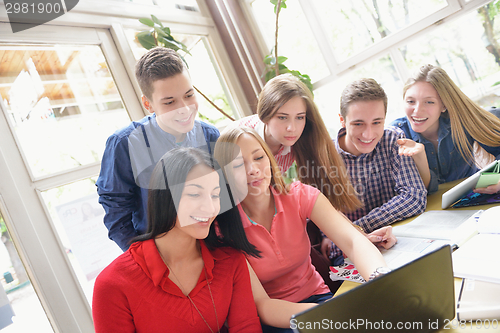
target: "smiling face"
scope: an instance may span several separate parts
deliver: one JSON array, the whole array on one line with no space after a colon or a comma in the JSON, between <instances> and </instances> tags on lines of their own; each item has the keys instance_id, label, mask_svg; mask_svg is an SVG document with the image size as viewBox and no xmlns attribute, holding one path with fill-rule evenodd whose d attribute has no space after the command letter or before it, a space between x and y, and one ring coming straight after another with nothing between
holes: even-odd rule
<instances>
[{"instance_id":1,"label":"smiling face","mask_svg":"<svg viewBox=\"0 0 500 333\"><path fill-rule=\"evenodd\" d=\"M342 137L339 143L340 147L345 151L357 156L364 154L369 153L373 150L384 134L385 112L384 102L381 100L374 100L372 101L357 101L349 104L347 113L345 117L340 116L341 125L346 129L346 135Z\"/></svg>"},{"instance_id":2,"label":"smiling face","mask_svg":"<svg viewBox=\"0 0 500 333\"><path fill-rule=\"evenodd\" d=\"M156 114L158 124L162 130L175 136L177 142L183 141L186 133L193 129L195 117L198 109L198 103L195 94L188 72L185 70L180 74L170 77L152 82L153 90L151 100L144 96L142 98L143 106L150 112Z\"/></svg>"},{"instance_id":3,"label":"smiling face","mask_svg":"<svg viewBox=\"0 0 500 333\"><path fill-rule=\"evenodd\" d=\"M244 186L243 179L246 180L248 195L258 196L267 191L271 182L271 172L270 161L266 153L259 142L250 134L245 133L240 136L237 141L237 144L240 148L241 154L233 162L233 173L243 175L241 170L245 170L245 178L241 177L242 179L236 179L238 186Z\"/></svg>"},{"instance_id":4,"label":"smiling face","mask_svg":"<svg viewBox=\"0 0 500 333\"><path fill-rule=\"evenodd\" d=\"M271 140L270 144L277 143L287 146L293 146L300 137L304 129L306 122L306 105L303 99L299 97L294 97L280 107L266 125L266 141Z\"/></svg>"},{"instance_id":5,"label":"smiling face","mask_svg":"<svg viewBox=\"0 0 500 333\"><path fill-rule=\"evenodd\" d=\"M183 186L184 186L177 210L177 221L175 227L180 229L184 232L197 239L204 239L208 235L210 226L219 212L220 208L220 201L219 197L220 193L219 175L216 171L204 165L196 165L189 173Z\"/></svg>"},{"instance_id":6,"label":"smiling face","mask_svg":"<svg viewBox=\"0 0 500 333\"><path fill-rule=\"evenodd\" d=\"M428 139L434 139L438 137L439 123L439 119L442 113L446 111L446 109L439 96L435 88L430 83L420 81L413 84L406 92L404 97L405 105L405 112L414 131L421 134Z\"/></svg>"}]
</instances>

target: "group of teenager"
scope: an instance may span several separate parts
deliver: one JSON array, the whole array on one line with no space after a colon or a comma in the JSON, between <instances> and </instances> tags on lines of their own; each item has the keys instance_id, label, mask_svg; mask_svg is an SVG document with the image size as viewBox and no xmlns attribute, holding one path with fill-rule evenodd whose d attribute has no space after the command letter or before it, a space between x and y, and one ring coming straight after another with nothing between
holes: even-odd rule
<instances>
[{"instance_id":1,"label":"group of teenager","mask_svg":"<svg viewBox=\"0 0 500 333\"><path fill-rule=\"evenodd\" d=\"M323 232L322 252L334 266L348 256L366 281L388 271L378 247L391 248L396 242L389 224L421 213L425 210L428 194L437 190L438 184L470 176L478 170L477 160L480 153L500 159L500 121L494 113L483 110L457 87L442 68L425 65L404 87L405 117L396 120L386 127L387 95L374 79L363 79L350 83L343 91L340 104L340 120L342 127L335 138L331 139L308 88L293 75L280 75L267 82L259 96L256 115L240 119L219 132L215 127L195 119L198 106L189 74L180 56L168 48L153 48L140 58L136 66L136 76L143 93L142 105L152 114L111 135L107 141L97 185L99 200L106 212L104 219L110 237L125 252L101 272L95 283L92 308L95 332L290 332L290 317L334 296L310 261L311 244L305 227L312 222ZM296 162L298 181L287 184L282 175ZM500 183L476 191L482 193L500 192Z\"/></svg>"}]
</instances>

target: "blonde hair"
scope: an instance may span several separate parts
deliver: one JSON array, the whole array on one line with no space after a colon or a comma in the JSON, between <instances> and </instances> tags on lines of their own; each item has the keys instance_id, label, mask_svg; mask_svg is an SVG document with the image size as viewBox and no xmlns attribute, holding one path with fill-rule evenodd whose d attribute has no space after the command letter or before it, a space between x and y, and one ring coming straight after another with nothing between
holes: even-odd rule
<instances>
[{"instance_id":1,"label":"blonde hair","mask_svg":"<svg viewBox=\"0 0 500 333\"><path fill-rule=\"evenodd\" d=\"M336 209L346 212L354 211L362 206L351 183L343 160L337 151L333 142L330 137L322 118L314 102L312 93L298 78L290 74L285 74L275 77L267 82L260 94L257 107L257 113L261 121L267 124L270 120L282 106L294 97L302 98L306 106L306 123L301 136L293 146L292 150L297 164L299 180L303 183L318 187ZM334 193L339 186L341 195ZM304 168L307 174L301 173Z\"/></svg>"},{"instance_id":2,"label":"blonde hair","mask_svg":"<svg viewBox=\"0 0 500 333\"><path fill-rule=\"evenodd\" d=\"M244 134L252 135L260 144L268 158L269 158L271 170L271 186L280 194L287 194L289 191L288 187L283 178L279 167L272 153L266 143L254 129L244 126L238 128L235 122L225 128L222 132L216 143L214 150L214 157L223 168L225 175L229 180L233 180L233 175L226 174L232 168L224 168L233 161L236 156L236 153L234 149L227 149L232 146L226 143L232 144L236 147L236 143L240 136Z\"/></svg>"},{"instance_id":3,"label":"blonde hair","mask_svg":"<svg viewBox=\"0 0 500 333\"><path fill-rule=\"evenodd\" d=\"M473 147L467 139L467 133L476 141L487 146L500 146L500 120L496 116L482 108L463 93L442 68L428 64L421 67L406 83L403 90L403 97L405 96L408 89L417 82L428 82L434 87L438 94L447 111L443 116L448 115L450 119L452 138L455 145L464 159L470 163L475 160Z\"/></svg>"}]
</instances>

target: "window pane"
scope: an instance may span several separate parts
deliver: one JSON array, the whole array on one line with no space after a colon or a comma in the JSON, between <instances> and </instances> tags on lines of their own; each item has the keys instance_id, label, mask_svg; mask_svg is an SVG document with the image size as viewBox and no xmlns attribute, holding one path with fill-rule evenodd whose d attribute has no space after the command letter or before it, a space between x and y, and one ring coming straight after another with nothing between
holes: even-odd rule
<instances>
[{"instance_id":1,"label":"window pane","mask_svg":"<svg viewBox=\"0 0 500 333\"><path fill-rule=\"evenodd\" d=\"M192 79L193 85L197 88L215 104L227 114L234 118L234 114L229 95L221 78L216 71L217 66L210 55L208 43L206 41L205 37L193 35L175 34L174 38L187 46L191 55L187 54L182 54L189 67L189 72ZM231 121L215 108L201 95L197 93L197 98L199 105L199 110L197 118L211 123L218 126L222 126ZM139 44L135 36L138 31L131 29L127 29L126 33L136 61L148 51Z\"/></svg>"},{"instance_id":2,"label":"window pane","mask_svg":"<svg viewBox=\"0 0 500 333\"><path fill-rule=\"evenodd\" d=\"M500 49L499 45L500 35L500 18L491 15L495 13L493 9L494 3L490 4L468 14L455 21L443 25L420 38L413 41L399 49L412 73L423 65L429 63L437 65L443 68L464 93L483 107L500 106L500 85L493 85L500 81Z\"/></svg>"},{"instance_id":3,"label":"window pane","mask_svg":"<svg viewBox=\"0 0 500 333\"><path fill-rule=\"evenodd\" d=\"M386 119L386 123L395 118L402 111L402 98L401 94L402 88L402 83L392 62L391 57L387 55L369 63L355 70L349 72L338 79L314 91L315 97L315 101L332 138L336 137L337 133L341 126L339 118L340 108L340 99L342 92L347 85L353 81L365 78L373 78L382 86L388 97L388 107Z\"/></svg>"},{"instance_id":4,"label":"window pane","mask_svg":"<svg viewBox=\"0 0 500 333\"><path fill-rule=\"evenodd\" d=\"M12 239L8 231L1 212L0 213L0 223L2 244L0 244L0 274L1 279L0 290L0 331L3 333L22 333L27 332L52 333L54 332L48 320L44 310L32 286Z\"/></svg>"},{"instance_id":5,"label":"window pane","mask_svg":"<svg viewBox=\"0 0 500 333\"><path fill-rule=\"evenodd\" d=\"M341 62L363 50L387 36L406 27L448 5L446 0L407 0L403 1L383 0L354 0L350 1L334 0L316 0L310 2L315 8L318 16L331 43L337 61Z\"/></svg>"},{"instance_id":6,"label":"window pane","mask_svg":"<svg viewBox=\"0 0 500 333\"><path fill-rule=\"evenodd\" d=\"M106 267L109 263L122 253L121 249L107 237L108 232L103 222L104 211L98 200L95 184L95 179L91 178L42 192L42 197L49 212L55 228L62 243L87 299L91 303L93 287L95 279L102 269Z\"/></svg>"},{"instance_id":7,"label":"window pane","mask_svg":"<svg viewBox=\"0 0 500 333\"><path fill-rule=\"evenodd\" d=\"M35 178L99 161L103 151L107 137L114 131L130 121L101 50L98 46L27 45L0 45L0 93L27 163Z\"/></svg>"},{"instance_id":8,"label":"window pane","mask_svg":"<svg viewBox=\"0 0 500 333\"><path fill-rule=\"evenodd\" d=\"M313 82L317 81L331 74L330 73L314 36L297 0L286 0L287 8L282 9L279 15L278 46L278 55L287 57L288 59L284 64L291 70L297 70L310 76ZM256 0L250 3L255 21L256 21L269 49L269 55L275 43L275 21L274 6L267 0Z\"/></svg>"}]
</instances>

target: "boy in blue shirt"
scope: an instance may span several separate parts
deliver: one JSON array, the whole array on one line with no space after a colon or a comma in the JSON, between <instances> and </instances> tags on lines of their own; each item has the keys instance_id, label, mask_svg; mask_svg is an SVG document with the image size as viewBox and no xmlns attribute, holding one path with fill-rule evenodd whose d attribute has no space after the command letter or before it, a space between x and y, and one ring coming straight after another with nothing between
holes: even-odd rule
<instances>
[{"instance_id":1,"label":"boy in blue shirt","mask_svg":"<svg viewBox=\"0 0 500 333\"><path fill-rule=\"evenodd\" d=\"M136 64L136 77L142 92L142 104L151 114L117 131L108 138L102 159L100 174L96 184L100 202L105 210L104 223L109 231L109 238L116 242L123 251L127 250L133 237L145 233L147 225L146 208L150 174L158 160L168 151L178 146L187 146L203 148L210 152L210 142L215 142L219 136L219 131L213 126L195 119L198 108L198 104L188 71L182 59L177 52L167 48L156 47L144 54Z\"/></svg>"}]
</instances>

